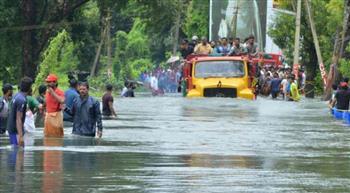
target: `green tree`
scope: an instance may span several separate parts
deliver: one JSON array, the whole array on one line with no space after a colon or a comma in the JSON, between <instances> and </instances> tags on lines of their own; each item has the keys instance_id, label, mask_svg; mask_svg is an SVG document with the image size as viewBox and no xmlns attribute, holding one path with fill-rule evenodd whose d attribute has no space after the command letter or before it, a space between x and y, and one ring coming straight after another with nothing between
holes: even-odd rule
<instances>
[{"instance_id":1,"label":"green tree","mask_svg":"<svg viewBox=\"0 0 350 193\"><path fill-rule=\"evenodd\" d=\"M111 14L111 22L110 35L116 38L111 47L115 55L113 62L114 75L121 80L125 78L136 78L144 70L153 68L166 60L170 51L175 48L181 38L194 34L207 35L208 11L208 0L117 0L75 0L65 1L55 0L51 1L43 0L21 0L17 1L3 0L0 4L0 78L5 82L13 82L24 75L35 78L40 71L38 82L42 81L47 71L47 65L54 57L57 49L58 58L56 62L71 64L70 61L74 61L74 66L68 70L73 71L79 70L90 71L98 45L101 41L101 32L105 27L104 21L107 15ZM55 43L63 34L62 29L66 29L64 33L72 44L71 47L55 47ZM106 66L106 46L103 46L100 56L101 60L98 68L102 77ZM65 69L53 69L59 73Z\"/></svg>"},{"instance_id":2,"label":"green tree","mask_svg":"<svg viewBox=\"0 0 350 193\"><path fill-rule=\"evenodd\" d=\"M319 41L323 58L327 67L332 62L333 43L337 32L337 27L342 23L339 14L334 12L342 6L339 0L313 0L311 3L312 12L317 32L319 36ZM309 23L308 23L306 10L302 9L301 26L301 42L300 53L301 59L300 63L305 67L307 76L307 86L306 90L307 96L312 97L314 96L315 85L320 91L322 82L314 80L321 80L315 76L319 76L318 62ZM294 44L295 22L295 17L283 14L278 14L274 24L272 24L271 29L268 33L273 39L274 43L284 50L284 54L288 57L288 63L292 64ZM295 1L285 1L282 6L290 9L294 9Z\"/></svg>"},{"instance_id":3,"label":"green tree","mask_svg":"<svg viewBox=\"0 0 350 193\"><path fill-rule=\"evenodd\" d=\"M134 79L138 77L142 71L151 69L151 53L149 45L150 45L148 36L145 32L145 23L142 23L140 19L135 19L134 25L131 30L128 34L122 31L118 31L114 41L116 42L115 56L114 60L115 68L114 66L115 71L115 75L121 80L130 79Z\"/></svg>"},{"instance_id":4,"label":"green tree","mask_svg":"<svg viewBox=\"0 0 350 193\"><path fill-rule=\"evenodd\" d=\"M14 81L20 80L21 74L17 72L21 72L21 68L20 64L22 59L22 48L20 42L21 38L21 34L19 30L14 26L19 26L21 22L21 19L19 5L20 5L18 1L0 1L0 24L1 28L0 33L0 79L4 82L9 82L18 83Z\"/></svg>"},{"instance_id":5,"label":"green tree","mask_svg":"<svg viewBox=\"0 0 350 193\"><path fill-rule=\"evenodd\" d=\"M56 35L58 30L64 26L73 22L70 16L79 8L89 0L54 1L40 0L20 0L16 1L10 0L3 0L0 4L0 21L2 29L0 33L2 47L0 51L3 54L2 61L5 66L4 71L13 72L13 70L21 73L15 73L14 78L18 78L21 76L26 75L33 78L36 76L41 53L47 45L48 41L51 37Z\"/></svg>"},{"instance_id":6,"label":"green tree","mask_svg":"<svg viewBox=\"0 0 350 193\"><path fill-rule=\"evenodd\" d=\"M78 10L74 13L73 18L74 21L81 21L75 25L70 26L67 30L70 34L70 35L76 46L76 50L75 53L79 59L78 69L81 71L90 71L90 69L96 53L96 49L100 36L99 38L101 28L100 25L100 10L96 1L90 1L84 5Z\"/></svg>"},{"instance_id":7,"label":"green tree","mask_svg":"<svg viewBox=\"0 0 350 193\"><path fill-rule=\"evenodd\" d=\"M341 72L343 76L348 77L350 77L350 60L345 58L344 58L340 60L340 72ZM346 50L348 52L350 52L350 46L349 44Z\"/></svg>"},{"instance_id":8,"label":"green tree","mask_svg":"<svg viewBox=\"0 0 350 193\"><path fill-rule=\"evenodd\" d=\"M78 59L74 53L75 46L68 33L64 30L55 36L50 42L46 50L43 52L39 72L35 80L34 91L41 84L45 81L45 79L49 73L54 73L60 76L59 83L61 84L65 84L68 82L67 73L73 69L76 69L78 63Z\"/></svg>"},{"instance_id":9,"label":"green tree","mask_svg":"<svg viewBox=\"0 0 350 193\"><path fill-rule=\"evenodd\" d=\"M174 43L175 24L179 14L180 14L180 24L183 24L184 18L185 20L186 8L190 1L188 0L151 0L153 1L145 0L131 0L126 11L129 14L134 15L141 19L141 22L146 24L145 25L146 32L150 40L150 47L152 56L152 60L159 63L167 59L165 53L168 51L172 50ZM183 33L181 29L179 33L181 38Z\"/></svg>"},{"instance_id":10,"label":"green tree","mask_svg":"<svg viewBox=\"0 0 350 193\"><path fill-rule=\"evenodd\" d=\"M204 36L208 37L209 21L209 0L191 0L189 4L187 11L185 22L182 28L187 37L191 37L194 35L200 36Z\"/></svg>"},{"instance_id":11,"label":"green tree","mask_svg":"<svg viewBox=\"0 0 350 193\"><path fill-rule=\"evenodd\" d=\"M117 79L122 79L119 77L129 76L130 74L128 69L128 72L125 74L121 73L122 69L124 69L127 67L126 58L126 49L128 41L127 38L127 33L123 31L118 31L114 40L116 45L114 61L113 60L114 66L114 74Z\"/></svg>"}]
</instances>

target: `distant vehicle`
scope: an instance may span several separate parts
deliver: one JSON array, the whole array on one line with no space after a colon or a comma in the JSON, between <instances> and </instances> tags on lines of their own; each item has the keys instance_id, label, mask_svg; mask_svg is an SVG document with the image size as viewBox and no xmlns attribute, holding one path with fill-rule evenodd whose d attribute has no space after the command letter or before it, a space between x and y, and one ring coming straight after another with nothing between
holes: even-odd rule
<instances>
[{"instance_id":1,"label":"distant vehicle","mask_svg":"<svg viewBox=\"0 0 350 193\"><path fill-rule=\"evenodd\" d=\"M187 58L186 62L183 68L183 73L186 84L187 97L220 97L243 98L252 100L255 99L254 89L252 84L252 80L249 75L248 63L249 61L243 57L239 56L208 56L192 55Z\"/></svg>"},{"instance_id":2,"label":"distant vehicle","mask_svg":"<svg viewBox=\"0 0 350 193\"><path fill-rule=\"evenodd\" d=\"M254 64L255 65L259 64L259 63L264 66L272 67L277 68L283 68L283 58L281 54L271 53L262 53L261 55L260 53L258 58L254 58L250 59L250 63Z\"/></svg>"}]
</instances>

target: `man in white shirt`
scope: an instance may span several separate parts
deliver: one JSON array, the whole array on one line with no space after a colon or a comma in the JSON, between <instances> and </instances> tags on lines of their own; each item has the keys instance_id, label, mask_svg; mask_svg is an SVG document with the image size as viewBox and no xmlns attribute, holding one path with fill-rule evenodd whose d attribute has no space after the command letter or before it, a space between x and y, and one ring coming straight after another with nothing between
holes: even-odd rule
<instances>
[{"instance_id":1,"label":"man in white shirt","mask_svg":"<svg viewBox=\"0 0 350 193\"><path fill-rule=\"evenodd\" d=\"M150 86L152 90L152 93L155 94L158 92L158 80L157 78L153 73L150 80Z\"/></svg>"},{"instance_id":2,"label":"man in white shirt","mask_svg":"<svg viewBox=\"0 0 350 193\"><path fill-rule=\"evenodd\" d=\"M287 75L284 75L283 79L281 83L282 87L282 96L284 100L288 98L286 96L287 94L287 88L289 83L288 82Z\"/></svg>"}]
</instances>

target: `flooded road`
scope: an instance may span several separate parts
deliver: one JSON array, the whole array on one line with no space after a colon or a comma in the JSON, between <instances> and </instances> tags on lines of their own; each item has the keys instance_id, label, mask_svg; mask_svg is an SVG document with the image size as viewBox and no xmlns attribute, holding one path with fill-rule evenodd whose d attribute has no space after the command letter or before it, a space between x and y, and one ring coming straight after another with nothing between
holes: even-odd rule
<instances>
[{"instance_id":1,"label":"flooded road","mask_svg":"<svg viewBox=\"0 0 350 193\"><path fill-rule=\"evenodd\" d=\"M260 99L252 101L216 98L208 99L189 99L171 96L158 98L150 97L142 97L130 99L117 99L115 104L117 109L118 120L104 120L104 131L102 140L73 136L70 128L65 128L65 139L43 139L43 129L36 129L33 146L17 150L10 147L6 136L0 137L0 192L158 192L293 192L350 192L350 128L335 120L330 116L324 102L309 100L298 103Z\"/></svg>"}]
</instances>

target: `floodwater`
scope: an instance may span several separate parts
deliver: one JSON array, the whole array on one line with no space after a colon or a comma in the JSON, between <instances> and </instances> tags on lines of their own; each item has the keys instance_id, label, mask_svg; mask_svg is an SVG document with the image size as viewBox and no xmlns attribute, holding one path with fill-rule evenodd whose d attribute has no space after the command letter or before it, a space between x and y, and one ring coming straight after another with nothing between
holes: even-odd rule
<instances>
[{"instance_id":1,"label":"floodwater","mask_svg":"<svg viewBox=\"0 0 350 193\"><path fill-rule=\"evenodd\" d=\"M28 146L23 149L15 149L8 145L7 135L0 137L0 192L128 192L132 193L145 192L167 192L171 193L204 192L342 192L350 192L350 128L331 118L324 102L316 100L307 100L297 103L270 100L261 98L256 101L220 98L187 99L180 97L170 96L166 97L145 97L122 99L117 99L115 103L118 113L118 120L105 120L103 138L99 140L70 135L71 128L66 128L64 139L43 138L43 129L37 129L34 138L34 146Z\"/></svg>"}]
</instances>

